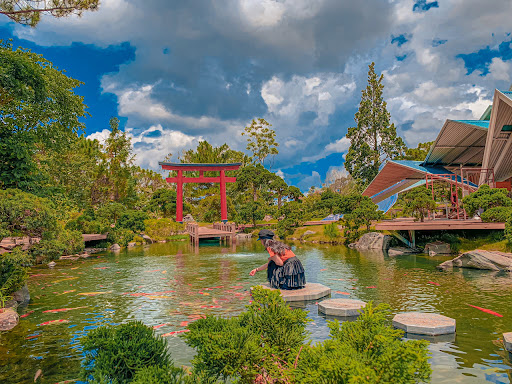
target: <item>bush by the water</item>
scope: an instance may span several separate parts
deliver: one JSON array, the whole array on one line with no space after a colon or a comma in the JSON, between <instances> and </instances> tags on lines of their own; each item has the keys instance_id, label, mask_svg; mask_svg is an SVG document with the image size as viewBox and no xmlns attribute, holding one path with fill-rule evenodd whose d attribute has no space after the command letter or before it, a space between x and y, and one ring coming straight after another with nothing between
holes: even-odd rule
<instances>
[{"instance_id":1,"label":"bush by the water","mask_svg":"<svg viewBox=\"0 0 512 384\"><path fill-rule=\"evenodd\" d=\"M339 237L340 235L340 231L339 233L338 227L336 222L335 222L325 225L323 230L325 236L332 240Z\"/></svg>"},{"instance_id":2,"label":"bush by the water","mask_svg":"<svg viewBox=\"0 0 512 384\"><path fill-rule=\"evenodd\" d=\"M507 222L512 216L512 207L506 207L498 206L500 207L495 207L488 209L481 214L481 218L483 222Z\"/></svg>"},{"instance_id":3,"label":"bush by the water","mask_svg":"<svg viewBox=\"0 0 512 384\"><path fill-rule=\"evenodd\" d=\"M161 219L148 219L144 221L145 229L145 233L152 239L156 241L164 240L171 236L176 235L183 231L186 226L171 219L163 218Z\"/></svg>"},{"instance_id":4,"label":"bush by the water","mask_svg":"<svg viewBox=\"0 0 512 384\"><path fill-rule=\"evenodd\" d=\"M11 294L22 288L28 278L28 274L27 271L30 264L30 258L27 252L22 251L20 247L16 247L11 253L6 253L0 256L0 307L3 307L5 301L9 300Z\"/></svg>"},{"instance_id":5,"label":"bush by the water","mask_svg":"<svg viewBox=\"0 0 512 384\"><path fill-rule=\"evenodd\" d=\"M484 184L475 192L463 198L463 206L469 216L473 216L477 211L481 209L485 212L489 209L496 207L512 207L512 199L508 197L508 191L504 188L490 188L488 185Z\"/></svg>"},{"instance_id":6,"label":"bush by the water","mask_svg":"<svg viewBox=\"0 0 512 384\"><path fill-rule=\"evenodd\" d=\"M142 369L151 366L167 369L172 366L171 358L167 350L167 343L163 338L155 336L154 330L138 321L116 326L102 326L91 331L81 341L85 358L82 374L83 379L93 382L117 383L121 384L132 382L137 372Z\"/></svg>"},{"instance_id":7,"label":"bush by the water","mask_svg":"<svg viewBox=\"0 0 512 384\"><path fill-rule=\"evenodd\" d=\"M427 217L429 211L433 211L436 207L436 204L431 192L426 188L418 187L413 189L404 196L404 200L405 204L404 209L404 214L408 215L412 215L415 219L423 222L425 217Z\"/></svg>"}]
</instances>

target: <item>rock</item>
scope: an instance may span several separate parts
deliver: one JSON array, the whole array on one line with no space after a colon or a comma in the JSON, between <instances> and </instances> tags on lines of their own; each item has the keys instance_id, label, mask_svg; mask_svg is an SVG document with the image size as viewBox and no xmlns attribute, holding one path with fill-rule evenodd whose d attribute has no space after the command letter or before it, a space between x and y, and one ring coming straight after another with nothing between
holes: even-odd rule
<instances>
[{"instance_id":1,"label":"rock","mask_svg":"<svg viewBox=\"0 0 512 384\"><path fill-rule=\"evenodd\" d=\"M21 304L25 304L29 302L30 300L30 292L29 294L28 286L25 284L21 289L13 293L13 299L17 301L17 302Z\"/></svg>"},{"instance_id":2,"label":"rock","mask_svg":"<svg viewBox=\"0 0 512 384\"><path fill-rule=\"evenodd\" d=\"M183 219L183 222L193 222L195 221L192 215L191 214L187 214Z\"/></svg>"},{"instance_id":3,"label":"rock","mask_svg":"<svg viewBox=\"0 0 512 384\"><path fill-rule=\"evenodd\" d=\"M357 247L357 243L350 243L348 246L348 248L352 249L356 249Z\"/></svg>"},{"instance_id":4,"label":"rock","mask_svg":"<svg viewBox=\"0 0 512 384\"><path fill-rule=\"evenodd\" d=\"M263 217L263 221L264 221L268 222L272 220L274 218L270 215L265 215L264 219Z\"/></svg>"},{"instance_id":5,"label":"rock","mask_svg":"<svg viewBox=\"0 0 512 384\"><path fill-rule=\"evenodd\" d=\"M389 244L392 236L384 235L377 232L371 232L363 235L356 244L355 247L356 249L361 250L377 249L386 250L389 248Z\"/></svg>"},{"instance_id":6,"label":"rock","mask_svg":"<svg viewBox=\"0 0 512 384\"><path fill-rule=\"evenodd\" d=\"M88 253L86 252L85 252L82 253L78 256L81 258L88 258L92 256Z\"/></svg>"},{"instance_id":7,"label":"rock","mask_svg":"<svg viewBox=\"0 0 512 384\"><path fill-rule=\"evenodd\" d=\"M237 238L235 239L250 239L252 238L252 234L250 233L237 233L235 237Z\"/></svg>"},{"instance_id":8,"label":"rock","mask_svg":"<svg viewBox=\"0 0 512 384\"><path fill-rule=\"evenodd\" d=\"M110 248L109 247L110 251L119 251L121 249L120 245L116 243L117 244L113 244Z\"/></svg>"},{"instance_id":9,"label":"rock","mask_svg":"<svg viewBox=\"0 0 512 384\"><path fill-rule=\"evenodd\" d=\"M480 250L475 250L473 251L467 252L451 260L442 263L436 268L443 270L455 267L499 271L512 271L512 254L499 252L495 252Z\"/></svg>"},{"instance_id":10,"label":"rock","mask_svg":"<svg viewBox=\"0 0 512 384\"><path fill-rule=\"evenodd\" d=\"M312 235L317 233L314 231L308 230L306 231L302 234L301 239L306 237L307 236Z\"/></svg>"},{"instance_id":11,"label":"rock","mask_svg":"<svg viewBox=\"0 0 512 384\"><path fill-rule=\"evenodd\" d=\"M395 256L407 254L413 254L417 253L417 251L413 249L404 247L393 247L388 250L388 256Z\"/></svg>"},{"instance_id":12,"label":"rock","mask_svg":"<svg viewBox=\"0 0 512 384\"><path fill-rule=\"evenodd\" d=\"M8 331L12 329L18 324L19 320L19 316L17 312L11 308L6 308L8 309L3 308L5 309L0 309L0 322L0 331Z\"/></svg>"},{"instance_id":13,"label":"rock","mask_svg":"<svg viewBox=\"0 0 512 384\"><path fill-rule=\"evenodd\" d=\"M57 265L56 264L54 261L51 261L51 262L47 264L49 268L53 268Z\"/></svg>"},{"instance_id":14,"label":"rock","mask_svg":"<svg viewBox=\"0 0 512 384\"><path fill-rule=\"evenodd\" d=\"M59 260L70 260L74 261L79 259L79 256L68 255L64 255L59 257Z\"/></svg>"},{"instance_id":15,"label":"rock","mask_svg":"<svg viewBox=\"0 0 512 384\"><path fill-rule=\"evenodd\" d=\"M148 236L149 235L143 234L142 237L146 242L147 243L154 243L153 239Z\"/></svg>"},{"instance_id":16,"label":"rock","mask_svg":"<svg viewBox=\"0 0 512 384\"><path fill-rule=\"evenodd\" d=\"M136 242L129 242L128 244L128 248L131 248L136 246L137 245Z\"/></svg>"},{"instance_id":17,"label":"rock","mask_svg":"<svg viewBox=\"0 0 512 384\"><path fill-rule=\"evenodd\" d=\"M503 334L504 345L506 350L510 352L512 352L512 332L508 332Z\"/></svg>"},{"instance_id":18,"label":"rock","mask_svg":"<svg viewBox=\"0 0 512 384\"><path fill-rule=\"evenodd\" d=\"M450 244L440 241L434 241L436 242L432 242L425 245L424 253L426 253L432 256L436 254L451 254L451 251ZM433 252L433 254L430 253Z\"/></svg>"}]
</instances>

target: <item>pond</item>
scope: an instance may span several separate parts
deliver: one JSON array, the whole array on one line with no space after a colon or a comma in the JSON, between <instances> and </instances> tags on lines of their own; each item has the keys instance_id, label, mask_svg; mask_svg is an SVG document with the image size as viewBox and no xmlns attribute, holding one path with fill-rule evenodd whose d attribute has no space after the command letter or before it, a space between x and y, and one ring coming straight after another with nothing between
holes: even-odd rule
<instances>
[{"instance_id":1,"label":"pond","mask_svg":"<svg viewBox=\"0 0 512 384\"><path fill-rule=\"evenodd\" d=\"M265 262L266 258L263 248L259 243L249 241L235 246L203 243L197 249L186 242L167 243L129 249L116 254L107 253L85 260L58 262L54 270L43 266L32 268L29 283L32 300L19 314L27 314L13 331L0 333L0 383L33 383L36 370L41 369L43 373L43 384L78 379L81 364L80 338L93 328L106 324L115 324L131 320L141 320L167 338L174 361L180 365L188 365L193 353L174 332L186 329L187 324L203 314L229 316L240 313L250 301L249 286L265 282L265 271L250 278L249 271ZM304 265L308 281L321 283L332 288L332 296L388 303L394 313L409 311L435 312L457 319L457 333L455 337L437 339L430 345L433 383L512 383L511 358L496 341L502 333L512 331L512 274L470 270L438 271L434 267L448 257L420 255L388 257L380 253L360 253L342 246L311 246L296 244L293 249ZM327 320L318 314L315 302L306 306L313 321L308 326L313 341L322 340L328 336ZM497 317L474 308L469 305L487 308L500 313L504 317ZM72 308L66 311L44 312L63 308ZM45 325L52 320L66 320Z\"/></svg>"}]
</instances>

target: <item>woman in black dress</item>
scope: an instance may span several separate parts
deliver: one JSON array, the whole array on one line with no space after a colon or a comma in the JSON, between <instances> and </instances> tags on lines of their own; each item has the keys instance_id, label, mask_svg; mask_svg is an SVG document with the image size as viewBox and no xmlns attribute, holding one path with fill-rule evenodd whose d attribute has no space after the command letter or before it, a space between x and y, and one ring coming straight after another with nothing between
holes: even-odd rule
<instances>
[{"instance_id":1,"label":"woman in black dress","mask_svg":"<svg viewBox=\"0 0 512 384\"><path fill-rule=\"evenodd\" d=\"M260 240L269 253L269 261L265 264L252 270L249 275L253 276L258 272L267 269L267 277L271 288L288 290L304 288L306 282L304 269L300 261L294 254L289 246L277 240L273 240L274 234L272 231L264 229L259 232L258 240Z\"/></svg>"}]
</instances>

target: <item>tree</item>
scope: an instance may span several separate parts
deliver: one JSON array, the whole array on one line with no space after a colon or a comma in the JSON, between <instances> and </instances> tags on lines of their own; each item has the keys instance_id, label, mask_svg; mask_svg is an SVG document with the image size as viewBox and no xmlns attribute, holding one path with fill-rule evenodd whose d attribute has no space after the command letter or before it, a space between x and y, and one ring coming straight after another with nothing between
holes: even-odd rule
<instances>
[{"instance_id":1,"label":"tree","mask_svg":"<svg viewBox=\"0 0 512 384\"><path fill-rule=\"evenodd\" d=\"M274 156L278 154L279 152L277 148L279 145L275 140L276 135L274 130L269 127L273 126L264 119L260 118L258 119L253 119L250 126L245 128L245 132L242 133L242 136L248 135L247 139L248 143L246 149L253 152L253 159L257 162L263 165L266 158L270 155Z\"/></svg>"},{"instance_id":2,"label":"tree","mask_svg":"<svg viewBox=\"0 0 512 384\"><path fill-rule=\"evenodd\" d=\"M273 178L273 174L262 166L260 163L255 165L250 165L243 167L238 170L236 183L235 184L235 190L241 192L251 192L253 201L258 201L258 193L261 188L268 185L269 181Z\"/></svg>"},{"instance_id":3,"label":"tree","mask_svg":"<svg viewBox=\"0 0 512 384\"><path fill-rule=\"evenodd\" d=\"M282 205L282 199L285 195L289 188L286 182L279 176L275 174L271 174L273 175L269 177L269 181L268 186L270 190L274 193L274 195L277 199L277 205L279 209Z\"/></svg>"},{"instance_id":4,"label":"tree","mask_svg":"<svg viewBox=\"0 0 512 384\"><path fill-rule=\"evenodd\" d=\"M327 174L325 184L323 184L324 187L343 195L347 195L352 193L357 192L357 186L355 181L350 175L338 170L332 170Z\"/></svg>"},{"instance_id":5,"label":"tree","mask_svg":"<svg viewBox=\"0 0 512 384\"><path fill-rule=\"evenodd\" d=\"M395 125L390 123L390 115L387 110L386 103L383 99L383 75L377 76L374 69L375 63L369 64L368 85L362 92L362 96L358 111L355 115L356 126L348 129L347 137L351 143L346 158L345 167L363 190L378 173L380 165L387 159L395 158L403 154L405 147L402 139L397 135Z\"/></svg>"},{"instance_id":6,"label":"tree","mask_svg":"<svg viewBox=\"0 0 512 384\"><path fill-rule=\"evenodd\" d=\"M342 221L345 228L345 237L347 242L351 242L356 240L359 238L361 227L365 227L369 232L372 221L382 220L383 212L378 210L378 206L372 202L370 198L366 196L356 195L346 201L344 211L346 212L343 217Z\"/></svg>"},{"instance_id":7,"label":"tree","mask_svg":"<svg viewBox=\"0 0 512 384\"><path fill-rule=\"evenodd\" d=\"M430 149L434 142L432 140L431 142L419 143L417 147L418 148L407 148L405 152L402 156L398 156L397 159L410 160L422 161L425 160L427 155L430 150Z\"/></svg>"},{"instance_id":8,"label":"tree","mask_svg":"<svg viewBox=\"0 0 512 384\"><path fill-rule=\"evenodd\" d=\"M37 181L40 177L34 157L37 151L65 151L77 137L77 133L84 129L84 125L81 119L87 115L82 97L72 91L82 83L65 75L54 67L52 63L46 60L42 56L20 48L13 50L12 45L0 43L0 57L8 57L7 61L18 62L10 67L17 73L5 82L4 70L0 65L1 90L8 89L4 95L3 90L0 105L0 185L30 191L38 192Z\"/></svg>"},{"instance_id":9,"label":"tree","mask_svg":"<svg viewBox=\"0 0 512 384\"><path fill-rule=\"evenodd\" d=\"M301 198L303 198L304 194L302 193L298 187L294 186L289 186L285 194L285 196L294 201L300 201Z\"/></svg>"},{"instance_id":10,"label":"tree","mask_svg":"<svg viewBox=\"0 0 512 384\"><path fill-rule=\"evenodd\" d=\"M42 14L49 14L55 17L64 17L73 14L81 16L84 11L94 11L98 9L99 4L99 0L24 0L20 1L12 0L2 0L0 3L0 14L4 14L12 20L18 23L35 27L40 20Z\"/></svg>"},{"instance_id":11,"label":"tree","mask_svg":"<svg viewBox=\"0 0 512 384\"><path fill-rule=\"evenodd\" d=\"M251 201L241 206L237 210L237 214L239 219L241 223L252 223L255 228L256 226L256 221L261 220L265 217L265 212L261 203L257 201Z\"/></svg>"},{"instance_id":12,"label":"tree","mask_svg":"<svg viewBox=\"0 0 512 384\"><path fill-rule=\"evenodd\" d=\"M434 201L431 193L428 188L419 187L413 189L407 193L404 197L404 213L413 216L415 220L419 219L422 223L427 216L429 211L433 211L436 207L435 199Z\"/></svg>"},{"instance_id":13,"label":"tree","mask_svg":"<svg viewBox=\"0 0 512 384\"><path fill-rule=\"evenodd\" d=\"M147 204L147 209L154 212L161 212L164 217L170 217L175 215L176 211L176 200L177 198L176 191L168 188L161 188L154 192L148 205Z\"/></svg>"}]
</instances>

